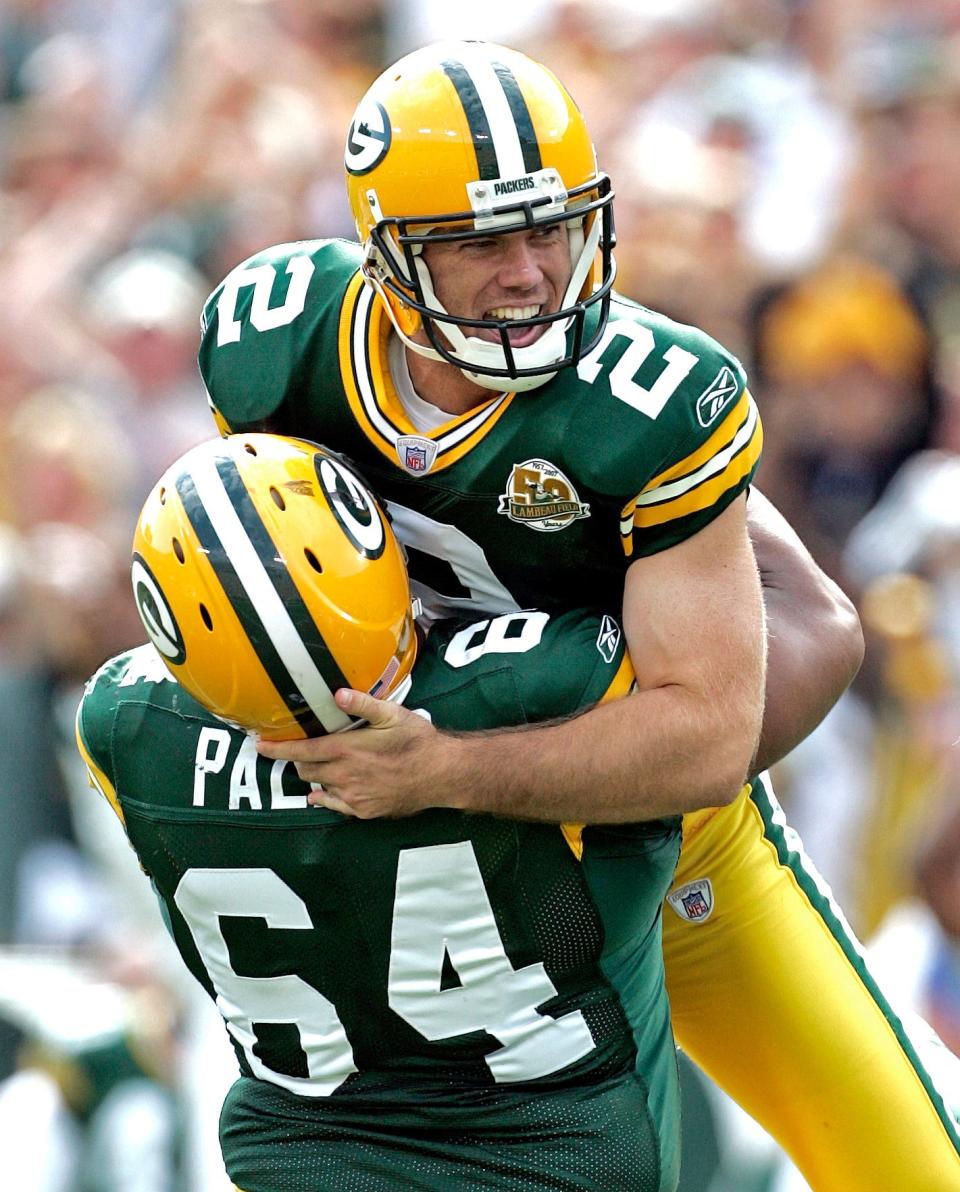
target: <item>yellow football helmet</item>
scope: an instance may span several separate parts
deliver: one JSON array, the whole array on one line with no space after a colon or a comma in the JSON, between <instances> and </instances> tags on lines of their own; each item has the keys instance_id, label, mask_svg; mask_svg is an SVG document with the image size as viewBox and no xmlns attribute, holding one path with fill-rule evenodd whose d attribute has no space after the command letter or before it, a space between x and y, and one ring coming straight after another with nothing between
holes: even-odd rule
<instances>
[{"instance_id":1,"label":"yellow football helmet","mask_svg":"<svg viewBox=\"0 0 960 1192\"><path fill-rule=\"evenodd\" d=\"M148 635L174 677L201 703L220 718L271 739L317 736L349 727L354 721L334 704L334 691L345 686L400 700L408 688L417 644L404 555L381 508L358 475L338 455L312 443L269 434L240 434L203 443L185 454L164 473L145 502L135 530L132 579L137 606Z\"/></svg>"},{"instance_id":2,"label":"yellow football helmet","mask_svg":"<svg viewBox=\"0 0 960 1192\"><path fill-rule=\"evenodd\" d=\"M614 277L612 197L609 179L597 169L595 152L583 119L569 93L549 70L517 51L480 41L435 44L402 58L377 79L360 102L348 132L345 154L349 200L365 254L364 275L386 306L397 332L413 351L457 365L472 381L491 389L531 389L546 382L560 368L574 364L598 342L606 322ZM421 252L428 241L476 238L556 223L567 225L571 272L560 310L517 321L466 318L445 310L436 297L434 283ZM512 347L507 328L543 325L547 331L527 347ZM597 304L600 316L589 337L585 333L586 312ZM472 328L493 328L500 342L489 342L469 333ZM411 339L422 326L430 346Z\"/></svg>"}]
</instances>

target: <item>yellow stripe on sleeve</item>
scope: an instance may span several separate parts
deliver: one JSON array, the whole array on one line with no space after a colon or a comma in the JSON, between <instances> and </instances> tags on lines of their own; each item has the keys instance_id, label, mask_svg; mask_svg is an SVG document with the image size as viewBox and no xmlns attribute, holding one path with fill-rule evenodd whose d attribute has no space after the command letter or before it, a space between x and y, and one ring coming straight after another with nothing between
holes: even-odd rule
<instances>
[{"instance_id":1,"label":"yellow stripe on sleeve","mask_svg":"<svg viewBox=\"0 0 960 1192\"><path fill-rule=\"evenodd\" d=\"M712 506L727 492L741 483L753 470L761 453L763 442L762 425L753 399L744 391L745 407L738 401L738 409L746 409L746 419L733 428L733 437L690 472L689 463L700 457L701 452L696 452L687 457L682 465L676 465L650 482L639 495L625 506L621 514L620 530L624 553L629 558L634 552L633 531L657 526L699 512ZM718 444L717 437L713 435L708 443ZM683 471L681 477L674 476L678 470ZM729 418L723 425L728 429Z\"/></svg>"},{"instance_id":2,"label":"yellow stripe on sleeve","mask_svg":"<svg viewBox=\"0 0 960 1192\"><path fill-rule=\"evenodd\" d=\"M233 433L231 427L222 413L211 402L210 407L217 430L221 437L225 438L229 436Z\"/></svg>"},{"instance_id":3,"label":"yellow stripe on sleeve","mask_svg":"<svg viewBox=\"0 0 960 1192\"><path fill-rule=\"evenodd\" d=\"M652 527L709 508L726 492L737 485L751 473L761 453L763 437L761 424L758 419L747 445L733 457L723 471L670 501L650 507L638 506L634 516L634 525L638 528Z\"/></svg>"},{"instance_id":4,"label":"yellow stripe on sleeve","mask_svg":"<svg viewBox=\"0 0 960 1192\"><path fill-rule=\"evenodd\" d=\"M569 847L578 861L582 861L583 847L582 834L585 824L581 823L564 823L560 825L561 832L564 836Z\"/></svg>"},{"instance_id":5,"label":"yellow stripe on sleeve","mask_svg":"<svg viewBox=\"0 0 960 1192\"><path fill-rule=\"evenodd\" d=\"M719 453L735 439L738 430L746 419L753 400L748 390L744 389L735 404L710 437L689 455L678 461L649 481L642 491L641 496L661 487L674 480L693 472Z\"/></svg>"},{"instance_id":6,"label":"yellow stripe on sleeve","mask_svg":"<svg viewBox=\"0 0 960 1192\"><path fill-rule=\"evenodd\" d=\"M75 730L76 741L79 752L86 766L90 786L99 791L107 801L125 828L125 819L114 787L103 771L95 763L89 753L83 740L80 728L80 713L78 708Z\"/></svg>"},{"instance_id":7,"label":"yellow stripe on sleeve","mask_svg":"<svg viewBox=\"0 0 960 1192\"><path fill-rule=\"evenodd\" d=\"M635 681L635 675L629 655L625 652L622 660L612 680L599 702L604 703L624 697L632 691Z\"/></svg>"}]
</instances>

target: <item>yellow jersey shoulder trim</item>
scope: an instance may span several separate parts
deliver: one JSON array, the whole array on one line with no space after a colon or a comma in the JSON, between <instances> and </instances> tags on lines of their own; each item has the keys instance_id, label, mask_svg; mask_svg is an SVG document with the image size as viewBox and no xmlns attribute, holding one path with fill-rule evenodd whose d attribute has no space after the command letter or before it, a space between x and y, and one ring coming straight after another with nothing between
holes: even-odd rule
<instances>
[{"instance_id":1,"label":"yellow jersey shoulder trim","mask_svg":"<svg viewBox=\"0 0 960 1192\"><path fill-rule=\"evenodd\" d=\"M94 762L83 740L80 727L80 709L78 709L75 725L75 734L78 750L86 766L89 785L99 792L107 801L125 828L125 818L114 787L103 771Z\"/></svg>"},{"instance_id":2,"label":"yellow jersey shoulder trim","mask_svg":"<svg viewBox=\"0 0 960 1192\"><path fill-rule=\"evenodd\" d=\"M694 452L649 482L638 496L624 507L621 516L621 532L628 555L632 553L632 533L635 528L649 528L707 509L751 473L761 454L763 439L762 426L755 402L746 390L735 408L710 439Z\"/></svg>"},{"instance_id":3,"label":"yellow jersey shoulder trim","mask_svg":"<svg viewBox=\"0 0 960 1192\"><path fill-rule=\"evenodd\" d=\"M430 471L440 471L461 459L491 431L513 401L515 393L501 394L427 432L418 431L411 423L398 395L389 370L388 349L392 326L374 292L364 281L359 270L348 285L341 311L338 335L340 371L350 408L360 428L375 447L397 466L401 466L398 445L399 438L411 436L436 443L436 453Z\"/></svg>"}]
</instances>

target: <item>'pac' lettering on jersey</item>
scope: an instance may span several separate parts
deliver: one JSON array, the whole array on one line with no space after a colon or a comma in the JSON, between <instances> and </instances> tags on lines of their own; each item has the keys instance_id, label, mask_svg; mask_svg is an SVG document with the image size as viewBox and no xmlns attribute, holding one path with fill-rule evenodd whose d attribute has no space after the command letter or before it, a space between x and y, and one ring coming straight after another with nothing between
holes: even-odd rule
<instances>
[{"instance_id":1,"label":"'pac' lettering on jersey","mask_svg":"<svg viewBox=\"0 0 960 1192\"><path fill-rule=\"evenodd\" d=\"M530 459L514 466L508 479L506 491L499 498L498 513L504 514L511 520L541 532L554 532L565 528L575 520L589 516L589 505L581 502L572 482L553 463L540 459Z\"/></svg>"},{"instance_id":2,"label":"'pac' lettering on jersey","mask_svg":"<svg viewBox=\"0 0 960 1192\"><path fill-rule=\"evenodd\" d=\"M304 809L308 807L306 794L290 795L283 791L283 774L289 762L277 761L270 766L268 786L263 790L258 772L258 756L253 737L244 736L233 758L229 777L228 810L262 810L266 797L269 810ZM205 726L200 731L195 755L194 770L193 807L207 807L207 776L221 773L225 769L238 736L229 730Z\"/></svg>"}]
</instances>

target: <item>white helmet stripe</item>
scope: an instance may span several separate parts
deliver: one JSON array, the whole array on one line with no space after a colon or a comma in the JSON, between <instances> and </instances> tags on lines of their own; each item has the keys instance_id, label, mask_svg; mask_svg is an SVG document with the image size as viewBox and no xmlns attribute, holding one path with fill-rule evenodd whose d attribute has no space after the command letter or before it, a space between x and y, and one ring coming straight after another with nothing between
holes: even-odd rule
<instances>
[{"instance_id":1,"label":"white helmet stripe","mask_svg":"<svg viewBox=\"0 0 960 1192\"><path fill-rule=\"evenodd\" d=\"M327 732L339 731L351 723L350 719L335 703L332 692L318 669L261 560L226 491L213 459L203 457L191 461L190 473L199 499L277 653L306 702Z\"/></svg>"},{"instance_id":2,"label":"white helmet stripe","mask_svg":"<svg viewBox=\"0 0 960 1192\"><path fill-rule=\"evenodd\" d=\"M498 175L503 178L518 178L526 173L523 151L514 116L501 83L490 61L482 49L468 43L458 48L458 58L472 82L487 119L498 166Z\"/></svg>"}]
</instances>

